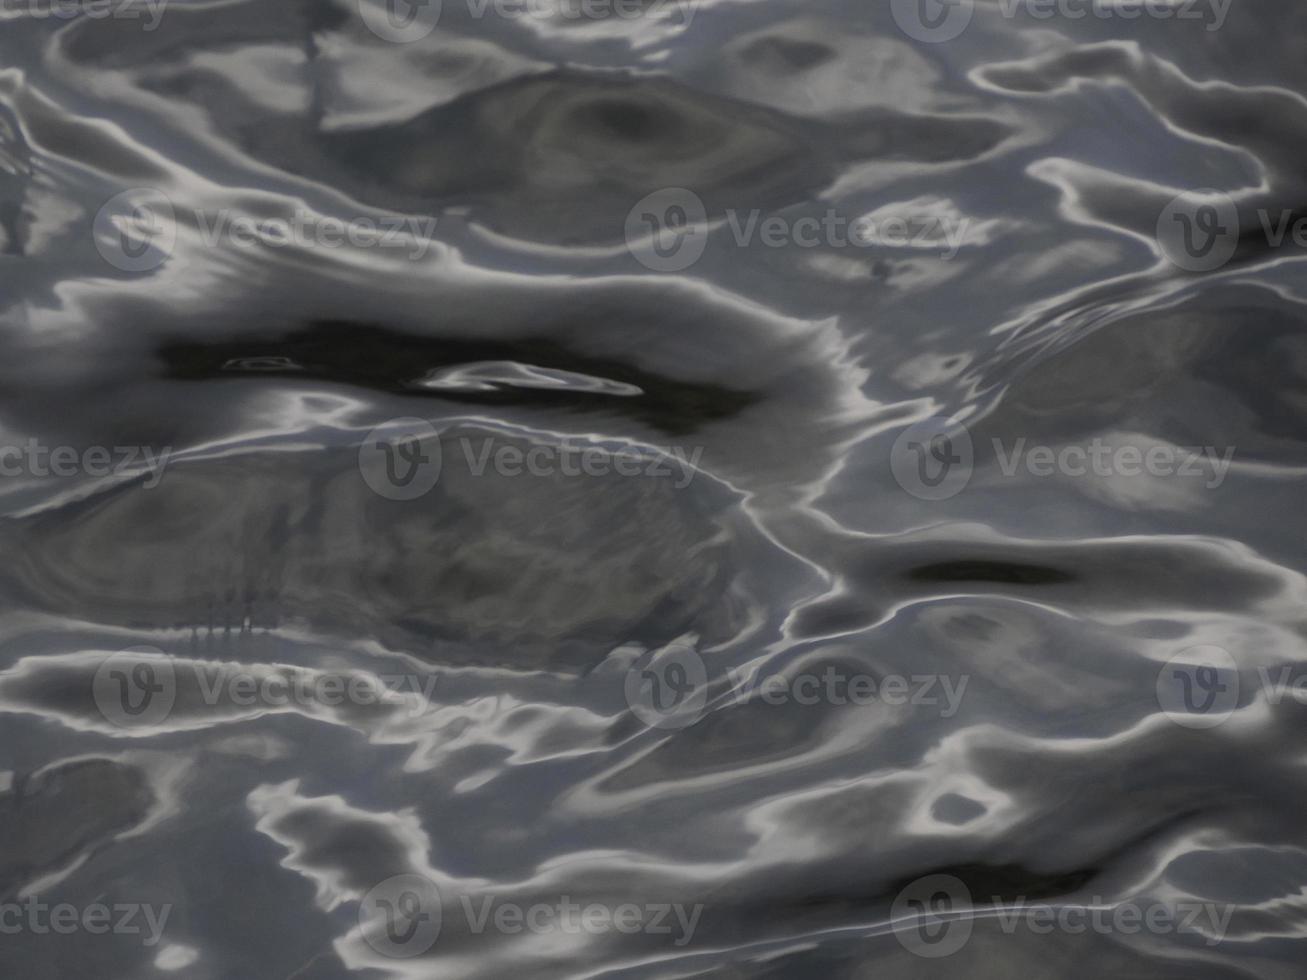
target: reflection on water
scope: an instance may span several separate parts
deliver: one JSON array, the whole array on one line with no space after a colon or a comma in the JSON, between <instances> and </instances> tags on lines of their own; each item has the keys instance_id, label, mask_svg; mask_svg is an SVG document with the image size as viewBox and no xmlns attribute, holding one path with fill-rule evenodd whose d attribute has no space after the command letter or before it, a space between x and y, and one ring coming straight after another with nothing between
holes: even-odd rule
<instances>
[{"instance_id":1,"label":"reflection on water","mask_svg":"<svg viewBox=\"0 0 1307 980\"><path fill-rule=\"evenodd\" d=\"M257 978L748 977L1300 977L1307 930L1307 785L1298 744L1307 697L1307 549L1297 518L1307 391L1304 290L1307 12L1269 0L1152 4L712 0L215 2L207 0L20 1L0 10L0 711L0 963L6 976Z\"/></svg>"}]
</instances>

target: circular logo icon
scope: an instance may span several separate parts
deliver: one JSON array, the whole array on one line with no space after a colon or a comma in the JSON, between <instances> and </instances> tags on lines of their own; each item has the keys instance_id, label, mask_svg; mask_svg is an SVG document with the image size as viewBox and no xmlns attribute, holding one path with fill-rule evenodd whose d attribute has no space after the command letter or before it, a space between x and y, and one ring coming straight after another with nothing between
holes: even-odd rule
<instances>
[{"instance_id":1,"label":"circular logo icon","mask_svg":"<svg viewBox=\"0 0 1307 980\"><path fill-rule=\"evenodd\" d=\"M150 272L162 265L171 255L175 246L177 234L174 205L166 193L155 188L134 188L117 194L98 210L93 223L93 238L100 255L115 268L132 273Z\"/></svg>"},{"instance_id":2,"label":"circular logo icon","mask_svg":"<svg viewBox=\"0 0 1307 980\"><path fill-rule=\"evenodd\" d=\"M1157 676L1156 689L1159 704L1170 720L1183 727L1194 729L1207 729L1219 726L1231 717L1237 706L1240 690L1238 665L1228 651L1215 645L1200 645L1186 649L1165 664Z\"/></svg>"},{"instance_id":3,"label":"circular logo icon","mask_svg":"<svg viewBox=\"0 0 1307 980\"><path fill-rule=\"evenodd\" d=\"M375 951L388 958L404 959L422 955L435 944L441 928L442 906L439 892L434 882L418 874L401 874L389 878L374 887L364 896L359 909L359 920L364 940Z\"/></svg>"},{"instance_id":4,"label":"circular logo icon","mask_svg":"<svg viewBox=\"0 0 1307 980\"><path fill-rule=\"evenodd\" d=\"M1163 253L1169 261L1181 269L1192 272L1209 272L1224 266L1234 256L1240 235L1238 209L1233 199L1223 192L1212 190L1199 190L1180 194L1163 209L1157 225L1157 239Z\"/></svg>"},{"instance_id":5,"label":"circular logo icon","mask_svg":"<svg viewBox=\"0 0 1307 980\"><path fill-rule=\"evenodd\" d=\"M625 697L630 708L647 726L667 730L688 727L702 716L707 701L707 673L702 658L688 646L674 644L669 647L645 654L627 672L625 679Z\"/></svg>"},{"instance_id":6,"label":"circular logo icon","mask_svg":"<svg viewBox=\"0 0 1307 980\"><path fill-rule=\"evenodd\" d=\"M896 23L903 32L913 39L928 43L940 43L956 39L969 25L974 13L974 0L891 0L891 10Z\"/></svg>"},{"instance_id":7,"label":"circular logo icon","mask_svg":"<svg viewBox=\"0 0 1307 980\"><path fill-rule=\"evenodd\" d=\"M891 908L891 919L897 940L910 952L924 958L942 958L953 954L963 948L970 938L973 929L972 900L969 890L961 880L951 875L937 874L917 879L900 891Z\"/></svg>"},{"instance_id":8,"label":"circular logo icon","mask_svg":"<svg viewBox=\"0 0 1307 980\"><path fill-rule=\"evenodd\" d=\"M425 38L436 28L441 14L443 0L361 0L357 0L359 11L366 25L372 33L383 40L394 43L411 43Z\"/></svg>"},{"instance_id":9,"label":"circular logo icon","mask_svg":"<svg viewBox=\"0 0 1307 980\"><path fill-rule=\"evenodd\" d=\"M969 432L965 425L952 418L934 417L914 424L898 436L891 450L891 471L900 487L919 499L937 501L954 497L967 486L974 468L974 448Z\"/></svg>"},{"instance_id":10,"label":"circular logo icon","mask_svg":"<svg viewBox=\"0 0 1307 980\"><path fill-rule=\"evenodd\" d=\"M629 251L645 267L658 272L680 272L695 264L704 253L707 243L707 213L702 200L693 192L684 188L667 188L646 196L629 211L625 225L625 239Z\"/></svg>"},{"instance_id":11,"label":"circular logo icon","mask_svg":"<svg viewBox=\"0 0 1307 980\"><path fill-rule=\"evenodd\" d=\"M408 501L423 496L433 488L441 474L442 458L439 431L429 422L420 418L406 417L391 420L373 429L368 435L359 450L358 465L364 480L374 492L390 500Z\"/></svg>"},{"instance_id":12,"label":"circular logo icon","mask_svg":"<svg viewBox=\"0 0 1307 980\"><path fill-rule=\"evenodd\" d=\"M144 646L130 648L106 657L93 677L93 698L102 716L113 725L126 729L150 728L166 720L174 706L177 690L175 671L172 659L157 648Z\"/></svg>"}]
</instances>

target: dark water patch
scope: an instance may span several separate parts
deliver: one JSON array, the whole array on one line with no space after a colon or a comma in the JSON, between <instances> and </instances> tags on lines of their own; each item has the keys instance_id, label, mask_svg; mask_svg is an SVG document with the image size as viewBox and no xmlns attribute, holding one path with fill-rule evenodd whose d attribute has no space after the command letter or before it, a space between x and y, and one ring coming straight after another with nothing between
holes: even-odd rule
<instances>
[{"instance_id":1,"label":"dark water patch","mask_svg":"<svg viewBox=\"0 0 1307 980\"><path fill-rule=\"evenodd\" d=\"M157 351L169 377L192 382L246 372L354 385L394 394L425 395L453 403L566 409L578 412L602 407L603 412L634 417L663 433L687 435L704 423L732 417L757 400L759 394L658 376L632 363L589 355L547 335L507 340L479 340L407 334L370 324L329 321L309 324L278 338L262 333L203 344L174 340ZM433 372L494 360L585 375L638 390L637 397L598 399L590 392L519 387L474 391L430 388L423 382Z\"/></svg>"}]
</instances>

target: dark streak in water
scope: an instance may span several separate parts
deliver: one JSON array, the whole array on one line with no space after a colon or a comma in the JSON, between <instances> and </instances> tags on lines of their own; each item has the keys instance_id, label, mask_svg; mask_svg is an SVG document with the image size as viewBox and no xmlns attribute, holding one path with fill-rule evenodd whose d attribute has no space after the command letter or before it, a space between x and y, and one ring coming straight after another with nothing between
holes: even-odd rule
<instances>
[{"instance_id":1,"label":"dark streak in water","mask_svg":"<svg viewBox=\"0 0 1307 980\"><path fill-rule=\"evenodd\" d=\"M169 377L187 381L201 381L225 374L251 372L353 385L396 394L424 395L456 403L494 405L526 405L582 411L598 409L595 394L570 390L523 389L478 391L426 390L421 378L435 370L488 361L512 361L526 365L577 373L640 389L639 398L601 399L603 411L632 416L667 434L689 435L705 423L732 417L759 399L756 394L658 376L629 363L589 355L547 335L500 341L482 341L404 334L375 325L319 321L280 337L261 332L207 344L173 341L158 350ZM565 327L552 332L565 336Z\"/></svg>"}]
</instances>

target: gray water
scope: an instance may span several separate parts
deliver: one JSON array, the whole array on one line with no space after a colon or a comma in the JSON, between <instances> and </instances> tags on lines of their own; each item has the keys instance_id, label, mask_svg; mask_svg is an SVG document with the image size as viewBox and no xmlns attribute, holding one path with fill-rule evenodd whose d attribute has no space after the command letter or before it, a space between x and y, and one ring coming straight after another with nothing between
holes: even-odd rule
<instances>
[{"instance_id":1,"label":"gray water","mask_svg":"<svg viewBox=\"0 0 1307 980\"><path fill-rule=\"evenodd\" d=\"M409 8L403 0L2 0L0 21L0 976L236 980L595 978L1291 978L1307 976L1307 539L1299 515L1307 452L1307 166L1307 9L1279 0L1162 3L710 0L446 0Z\"/></svg>"}]
</instances>

